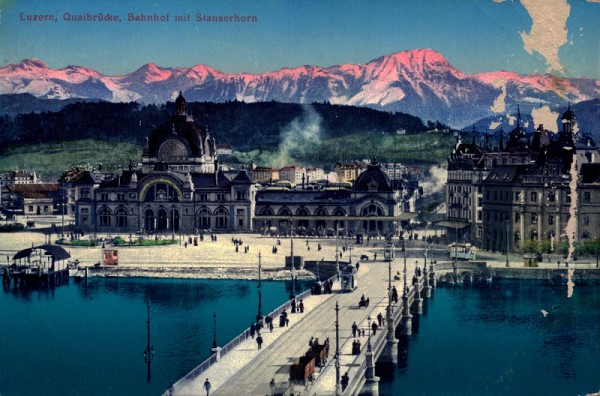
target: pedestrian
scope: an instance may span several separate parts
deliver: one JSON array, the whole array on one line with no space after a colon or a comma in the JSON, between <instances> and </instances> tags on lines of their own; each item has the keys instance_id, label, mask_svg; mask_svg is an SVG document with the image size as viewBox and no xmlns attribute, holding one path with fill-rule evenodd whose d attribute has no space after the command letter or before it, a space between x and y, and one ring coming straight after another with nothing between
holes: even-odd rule
<instances>
[{"instance_id":1,"label":"pedestrian","mask_svg":"<svg viewBox=\"0 0 600 396\"><path fill-rule=\"evenodd\" d=\"M374 253L374 260L377 260L377 253Z\"/></svg>"},{"instance_id":2,"label":"pedestrian","mask_svg":"<svg viewBox=\"0 0 600 396\"><path fill-rule=\"evenodd\" d=\"M353 337L357 337L356 336L358 330L358 327L355 321L352 325L352 333Z\"/></svg>"},{"instance_id":3,"label":"pedestrian","mask_svg":"<svg viewBox=\"0 0 600 396\"><path fill-rule=\"evenodd\" d=\"M356 266L357 272L360 266L360 264L357 260Z\"/></svg>"},{"instance_id":4,"label":"pedestrian","mask_svg":"<svg viewBox=\"0 0 600 396\"><path fill-rule=\"evenodd\" d=\"M377 330L378 327L376 322L373 322L371 328L372 326L373 336L377 335L376 334Z\"/></svg>"},{"instance_id":5,"label":"pedestrian","mask_svg":"<svg viewBox=\"0 0 600 396\"><path fill-rule=\"evenodd\" d=\"M383 317L381 313L381 311L377 316L377 318L379 326L382 326Z\"/></svg>"},{"instance_id":6,"label":"pedestrian","mask_svg":"<svg viewBox=\"0 0 600 396\"><path fill-rule=\"evenodd\" d=\"M299 307L300 313L303 313L304 311L304 306L303 301L304 300L300 299Z\"/></svg>"},{"instance_id":7,"label":"pedestrian","mask_svg":"<svg viewBox=\"0 0 600 396\"><path fill-rule=\"evenodd\" d=\"M308 344L310 348L311 347L312 349L313 345L313 337L311 337Z\"/></svg>"},{"instance_id":8,"label":"pedestrian","mask_svg":"<svg viewBox=\"0 0 600 396\"><path fill-rule=\"evenodd\" d=\"M256 339L256 341L258 346L258 350L260 350L262 346L263 340L259 332Z\"/></svg>"},{"instance_id":9,"label":"pedestrian","mask_svg":"<svg viewBox=\"0 0 600 396\"><path fill-rule=\"evenodd\" d=\"M296 301L294 298L291 303L291 313L296 313Z\"/></svg>"},{"instance_id":10,"label":"pedestrian","mask_svg":"<svg viewBox=\"0 0 600 396\"><path fill-rule=\"evenodd\" d=\"M252 323L250 327L250 333L252 338L254 339L255 334L256 330L256 327L254 323Z\"/></svg>"},{"instance_id":11,"label":"pedestrian","mask_svg":"<svg viewBox=\"0 0 600 396\"><path fill-rule=\"evenodd\" d=\"M275 392L275 388L276 386L274 378L272 378L271 382L270 380L270 385L271 393L274 393Z\"/></svg>"},{"instance_id":12,"label":"pedestrian","mask_svg":"<svg viewBox=\"0 0 600 396\"><path fill-rule=\"evenodd\" d=\"M342 392L345 390L348 385L349 381L348 371L342 376L341 380Z\"/></svg>"},{"instance_id":13,"label":"pedestrian","mask_svg":"<svg viewBox=\"0 0 600 396\"><path fill-rule=\"evenodd\" d=\"M203 386L206 391L206 396L209 396L209 394L211 387L211 382L210 384L208 377L204 383L204 386Z\"/></svg>"}]
</instances>

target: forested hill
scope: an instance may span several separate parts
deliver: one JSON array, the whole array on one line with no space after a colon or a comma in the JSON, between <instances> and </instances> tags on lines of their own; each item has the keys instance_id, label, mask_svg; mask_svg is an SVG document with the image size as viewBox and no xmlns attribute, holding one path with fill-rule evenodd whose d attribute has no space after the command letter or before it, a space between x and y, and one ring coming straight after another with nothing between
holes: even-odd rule
<instances>
[{"instance_id":1,"label":"forested hill","mask_svg":"<svg viewBox=\"0 0 600 396\"><path fill-rule=\"evenodd\" d=\"M225 103L187 103L187 110L199 125L208 128L210 134L216 138L218 144L228 144L238 150L265 149L277 148L282 139L282 135L294 130L313 130L318 132L320 140L356 134L394 134L399 130L405 130L407 134L423 132L428 129L444 127L438 123L425 125L420 118L401 113L390 113L362 107L345 106L320 103L305 105L272 102L250 103L234 101ZM161 106L132 103L88 102L71 103L56 111L29 112L25 114L10 115L6 107L15 101L0 101L0 138L3 142L1 151L10 147L93 138L108 141L124 141L141 145L154 128L164 122L175 110L172 101Z\"/></svg>"}]
</instances>

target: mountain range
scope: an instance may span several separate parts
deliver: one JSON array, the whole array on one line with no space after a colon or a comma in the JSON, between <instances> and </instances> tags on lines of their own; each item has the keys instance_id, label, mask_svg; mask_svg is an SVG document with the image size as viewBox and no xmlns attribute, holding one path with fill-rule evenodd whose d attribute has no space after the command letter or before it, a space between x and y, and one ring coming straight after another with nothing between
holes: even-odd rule
<instances>
[{"instance_id":1,"label":"mountain range","mask_svg":"<svg viewBox=\"0 0 600 396\"><path fill-rule=\"evenodd\" d=\"M51 99L92 99L119 102L163 103L173 99L181 90L188 101L215 102L237 101L254 102L276 101L290 103L328 102L334 104L364 106L387 111L408 113L426 120L438 121L456 127L463 127L490 116L514 111L518 104L525 114L528 108L547 106L555 109L573 103L594 99L600 96L600 80L584 78L565 78L550 74L538 75L522 75L507 71L466 74L456 69L438 52L428 49L416 49L383 56L364 64L346 64L328 67L304 66L259 74L236 73L228 74L204 65L197 65L190 68L177 67L165 68L149 63L129 74L109 76L87 67L69 66L62 69L51 69L40 60L30 59L0 68L0 94L28 93L38 98Z\"/></svg>"}]
</instances>

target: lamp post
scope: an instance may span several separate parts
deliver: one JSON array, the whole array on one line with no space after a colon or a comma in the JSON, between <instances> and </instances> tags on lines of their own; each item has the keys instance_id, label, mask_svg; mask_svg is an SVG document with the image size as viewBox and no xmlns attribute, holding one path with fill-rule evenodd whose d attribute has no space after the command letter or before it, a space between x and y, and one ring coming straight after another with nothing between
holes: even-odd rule
<instances>
[{"instance_id":1,"label":"lamp post","mask_svg":"<svg viewBox=\"0 0 600 396\"><path fill-rule=\"evenodd\" d=\"M335 226L336 236L336 247L335 251L336 257L336 271L338 275L338 279L339 277L340 270L339 265L339 251L338 244L339 234L338 225L336 222Z\"/></svg>"},{"instance_id":2,"label":"lamp post","mask_svg":"<svg viewBox=\"0 0 600 396\"><path fill-rule=\"evenodd\" d=\"M367 319L368 321L368 337L367 348L367 352L371 352L372 351L371 340L371 319L370 314Z\"/></svg>"},{"instance_id":3,"label":"lamp post","mask_svg":"<svg viewBox=\"0 0 600 396\"><path fill-rule=\"evenodd\" d=\"M262 306L261 275L261 254L259 251L258 260L258 283L257 287L258 291L258 312L256 317L256 321L259 322L262 318Z\"/></svg>"},{"instance_id":4,"label":"lamp post","mask_svg":"<svg viewBox=\"0 0 600 396\"><path fill-rule=\"evenodd\" d=\"M509 262L509 226L510 222L507 218L506 223L506 265L504 266L509 267L510 267Z\"/></svg>"},{"instance_id":5,"label":"lamp post","mask_svg":"<svg viewBox=\"0 0 600 396\"><path fill-rule=\"evenodd\" d=\"M291 267L292 285L292 291L290 297L292 300L295 296L295 265L294 261L293 240L293 220L291 216L290 218L290 243L291 241L290 250Z\"/></svg>"},{"instance_id":6,"label":"lamp post","mask_svg":"<svg viewBox=\"0 0 600 396\"><path fill-rule=\"evenodd\" d=\"M339 347L339 306L337 300L335 307L336 315L336 320L335 324L336 332L336 343L335 358L336 380L336 388L335 395L342 395L342 391L340 381L340 364L339 360L340 356Z\"/></svg>"},{"instance_id":7,"label":"lamp post","mask_svg":"<svg viewBox=\"0 0 600 396\"><path fill-rule=\"evenodd\" d=\"M213 349L217 349L216 329L216 313L213 313Z\"/></svg>"},{"instance_id":8,"label":"lamp post","mask_svg":"<svg viewBox=\"0 0 600 396\"><path fill-rule=\"evenodd\" d=\"M147 304L147 346L144 352L144 359L147 365L147 382L149 383L151 380L151 362L154 355L154 349L151 344L150 327L150 303L148 299Z\"/></svg>"}]
</instances>

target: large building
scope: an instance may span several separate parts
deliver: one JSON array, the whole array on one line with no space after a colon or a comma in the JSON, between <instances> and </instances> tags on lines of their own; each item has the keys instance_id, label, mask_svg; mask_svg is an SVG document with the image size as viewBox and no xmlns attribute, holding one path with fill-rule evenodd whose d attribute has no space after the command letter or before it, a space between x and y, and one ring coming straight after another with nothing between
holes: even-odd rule
<instances>
[{"instance_id":1,"label":"large building","mask_svg":"<svg viewBox=\"0 0 600 396\"><path fill-rule=\"evenodd\" d=\"M599 178L600 156L597 147L591 137L584 133L575 133L575 114L569 109L562 117L562 130L555 134L545 130L541 124L529 138L521 125L519 113L516 128L510 132L506 147L502 134L498 148L492 149L488 144L462 143L460 135L448 161L448 182L446 192L448 218L446 224L453 239L471 242L482 248L494 251L518 250L525 241L548 242L552 246L566 239L566 228L572 209L575 214L574 223L576 227L573 237L575 241L600 237L600 182ZM576 198L572 197L571 183L576 178L574 185Z\"/></svg>"},{"instance_id":2,"label":"large building","mask_svg":"<svg viewBox=\"0 0 600 396\"><path fill-rule=\"evenodd\" d=\"M248 231L252 229L252 218L254 211L255 184L244 170L233 172L226 172L219 169L215 142L208 132L198 126L186 111L186 103L181 93L176 100L176 113L154 131L148 138L143 152L141 168L124 170L121 174L108 179L86 171L76 178L67 180L76 198L76 225L87 232L118 233L142 232L147 233L193 233L202 230L233 230Z\"/></svg>"},{"instance_id":3,"label":"large building","mask_svg":"<svg viewBox=\"0 0 600 396\"><path fill-rule=\"evenodd\" d=\"M394 233L412 216L404 213L418 195L416 184L394 183L375 161L352 183L327 185L312 183L323 176L318 170L292 166L280 169L278 177L273 169L251 166L250 175L245 170L225 171L218 164L215 140L205 130L199 127L185 109L185 100L180 94L176 101L176 113L151 133L143 151L141 167L128 169L117 175L109 175L83 169L68 170L62 178L61 184L75 215L77 226L84 231L94 233L126 234L137 233L196 233L205 231L272 231L272 227L287 234L293 226L295 232L325 233L335 229L347 234L364 233L379 235ZM270 186L257 190L258 185L252 176L269 185L275 177L287 181L281 186Z\"/></svg>"},{"instance_id":4,"label":"large building","mask_svg":"<svg viewBox=\"0 0 600 396\"><path fill-rule=\"evenodd\" d=\"M331 234L336 230L341 233L351 235L358 233L370 235L382 235L393 234L402 227L402 222L409 220L412 216L404 212L404 208L401 191L395 189L393 183L378 163L372 162L358 177L351 188L337 187L326 187L318 190L298 188L290 191L284 191L277 189L267 189L256 192L256 230L275 230L289 234L291 225L295 232L313 232L318 235Z\"/></svg>"}]
</instances>

